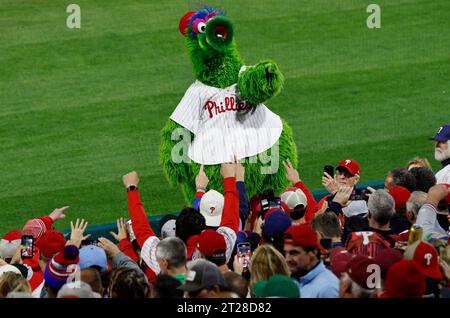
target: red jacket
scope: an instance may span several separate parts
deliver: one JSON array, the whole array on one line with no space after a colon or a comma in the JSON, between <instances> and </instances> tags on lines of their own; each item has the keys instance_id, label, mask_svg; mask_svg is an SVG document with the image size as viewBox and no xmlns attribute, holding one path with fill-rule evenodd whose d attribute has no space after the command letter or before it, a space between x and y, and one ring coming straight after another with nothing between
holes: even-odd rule
<instances>
[{"instance_id":1,"label":"red jacket","mask_svg":"<svg viewBox=\"0 0 450 318\"><path fill-rule=\"evenodd\" d=\"M310 224L311 222L314 218L315 214L319 209L319 208L315 199L311 192L307 187L302 181L299 181L293 186L303 191L304 192L307 199L307 207L305 213L304 219L306 224Z\"/></svg>"},{"instance_id":2,"label":"red jacket","mask_svg":"<svg viewBox=\"0 0 450 318\"><path fill-rule=\"evenodd\" d=\"M148 266L156 275L160 273L160 268L156 258L156 247L160 240L156 235L149 224L144 208L140 199L139 190L128 191L128 207L133 229L138 243L141 248L141 257ZM234 177L223 179L224 193L224 205L221 222L217 231L223 235L227 244L227 260L231 257L231 253L234 247L237 233L239 229L239 202L235 179ZM195 249L195 246L187 246L188 254Z\"/></svg>"}]
</instances>

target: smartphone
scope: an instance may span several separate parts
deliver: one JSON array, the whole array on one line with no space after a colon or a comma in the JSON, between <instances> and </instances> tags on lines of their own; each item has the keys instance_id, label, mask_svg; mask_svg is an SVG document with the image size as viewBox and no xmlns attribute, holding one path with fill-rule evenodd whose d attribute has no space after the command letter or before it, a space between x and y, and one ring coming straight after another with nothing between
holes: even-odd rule
<instances>
[{"instance_id":1,"label":"smartphone","mask_svg":"<svg viewBox=\"0 0 450 318\"><path fill-rule=\"evenodd\" d=\"M271 198L261 199L261 208L262 212L266 212L270 209L275 207L276 208L280 208L281 206L281 198L279 197L275 197Z\"/></svg>"},{"instance_id":2,"label":"smartphone","mask_svg":"<svg viewBox=\"0 0 450 318\"><path fill-rule=\"evenodd\" d=\"M332 177L334 177L334 167L331 165L325 165L324 168L324 173L326 173L330 175Z\"/></svg>"},{"instance_id":3,"label":"smartphone","mask_svg":"<svg viewBox=\"0 0 450 318\"><path fill-rule=\"evenodd\" d=\"M321 238L320 240L320 244L323 248L327 250L331 250L332 246L332 239L328 238Z\"/></svg>"},{"instance_id":4,"label":"smartphone","mask_svg":"<svg viewBox=\"0 0 450 318\"><path fill-rule=\"evenodd\" d=\"M24 259L29 258L33 258L34 254L34 240L33 236L25 235L21 237L21 244L23 247L21 251L21 258Z\"/></svg>"},{"instance_id":5,"label":"smartphone","mask_svg":"<svg viewBox=\"0 0 450 318\"><path fill-rule=\"evenodd\" d=\"M132 228L132 224L131 220L128 220L126 223L127 230L129 235L129 238L130 242L134 242L132 241L136 240L136 238L134 232Z\"/></svg>"},{"instance_id":6,"label":"smartphone","mask_svg":"<svg viewBox=\"0 0 450 318\"><path fill-rule=\"evenodd\" d=\"M251 244L248 242L245 242L237 244L237 253L238 257L243 259L242 263L243 265L244 270L245 272L248 268L249 263L251 258Z\"/></svg>"},{"instance_id":7,"label":"smartphone","mask_svg":"<svg viewBox=\"0 0 450 318\"><path fill-rule=\"evenodd\" d=\"M366 189L354 189L350 197L350 200L354 201L357 200L363 200L368 201L369 195L368 197L369 191Z\"/></svg>"},{"instance_id":8,"label":"smartphone","mask_svg":"<svg viewBox=\"0 0 450 318\"><path fill-rule=\"evenodd\" d=\"M277 208L281 209L281 198L279 197L273 197L269 198L266 198L262 199L260 204L261 208L261 210L258 215L264 219L267 212L272 208Z\"/></svg>"}]
</instances>

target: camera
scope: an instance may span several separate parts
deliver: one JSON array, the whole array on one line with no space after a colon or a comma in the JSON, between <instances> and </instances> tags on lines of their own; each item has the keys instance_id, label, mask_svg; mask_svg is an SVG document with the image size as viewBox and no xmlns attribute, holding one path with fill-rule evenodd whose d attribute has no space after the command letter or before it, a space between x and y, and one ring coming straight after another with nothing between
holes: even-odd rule
<instances>
[{"instance_id":1,"label":"camera","mask_svg":"<svg viewBox=\"0 0 450 318\"><path fill-rule=\"evenodd\" d=\"M350 200L354 201L357 200L361 200L368 201L369 195L367 194L371 193L366 189L357 189L355 188L352 193L349 199Z\"/></svg>"},{"instance_id":2,"label":"camera","mask_svg":"<svg viewBox=\"0 0 450 318\"><path fill-rule=\"evenodd\" d=\"M268 197L270 198L265 198L261 199L261 209L258 215L264 219L267 212L268 211L273 208L276 208L281 209L281 198L279 197Z\"/></svg>"}]
</instances>

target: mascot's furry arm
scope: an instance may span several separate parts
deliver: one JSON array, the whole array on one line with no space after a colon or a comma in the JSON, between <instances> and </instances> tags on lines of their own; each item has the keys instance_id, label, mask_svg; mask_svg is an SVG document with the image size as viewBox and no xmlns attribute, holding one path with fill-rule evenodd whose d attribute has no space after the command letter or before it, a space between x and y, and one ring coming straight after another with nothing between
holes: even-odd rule
<instances>
[{"instance_id":1,"label":"mascot's furry arm","mask_svg":"<svg viewBox=\"0 0 450 318\"><path fill-rule=\"evenodd\" d=\"M186 14L180 21L180 31L186 38L186 44L193 67L196 79L200 82L211 87L225 88L237 83L236 93L238 98L254 108L281 92L284 78L277 65L272 61L268 60L262 61L255 65L245 68L235 45L233 24L224 14L213 8L205 6L197 11L192 11ZM160 161L170 184L174 186L180 185L187 201L191 202L195 194L195 177L199 170L200 165L193 162L187 163L188 159L185 147L180 143L183 129L192 139L196 137L170 118L163 128L161 134ZM283 129L278 141L278 147L277 168L275 173L269 174L262 174L260 170L269 164L258 161L249 163L249 159L245 159L247 194L251 196L272 189L279 193L290 185L285 176L285 171L280 162L289 158L293 165L297 166L297 152L290 127L282 120ZM210 180L209 187L221 191L222 187L222 180L220 174L220 165L207 165L204 169ZM185 158L180 162L172 159L179 156Z\"/></svg>"},{"instance_id":2,"label":"mascot's furry arm","mask_svg":"<svg viewBox=\"0 0 450 318\"><path fill-rule=\"evenodd\" d=\"M238 89L242 99L253 105L257 105L266 101L279 93L282 89L284 78L277 65L273 61L267 60L258 63L257 65L250 67L241 74L238 81Z\"/></svg>"}]
</instances>

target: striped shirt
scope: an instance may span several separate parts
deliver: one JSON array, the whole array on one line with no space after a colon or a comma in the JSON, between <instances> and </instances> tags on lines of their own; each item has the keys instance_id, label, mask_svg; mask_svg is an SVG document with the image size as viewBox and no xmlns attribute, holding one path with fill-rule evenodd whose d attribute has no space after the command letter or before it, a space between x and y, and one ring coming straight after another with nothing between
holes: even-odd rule
<instances>
[{"instance_id":1,"label":"striped shirt","mask_svg":"<svg viewBox=\"0 0 450 318\"><path fill-rule=\"evenodd\" d=\"M282 131L282 123L280 117L268 109L264 104L260 104L253 110L250 105L239 99L237 92L237 83L223 89L205 85L199 81L195 81L188 89L180 102L170 117L175 122L192 132L195 136L188 149L188 157L196 163L211 165L230 161L235 156L240 159L260 154L273 146L278 140Z\"/></svg>"}]
</instances>

